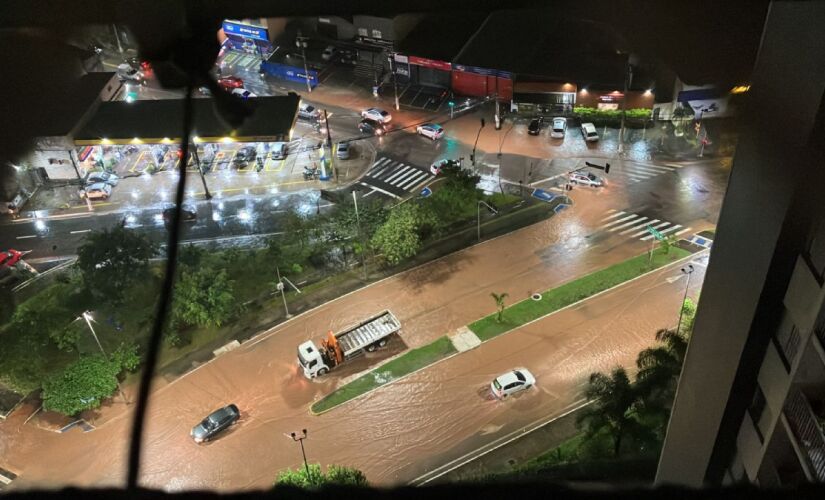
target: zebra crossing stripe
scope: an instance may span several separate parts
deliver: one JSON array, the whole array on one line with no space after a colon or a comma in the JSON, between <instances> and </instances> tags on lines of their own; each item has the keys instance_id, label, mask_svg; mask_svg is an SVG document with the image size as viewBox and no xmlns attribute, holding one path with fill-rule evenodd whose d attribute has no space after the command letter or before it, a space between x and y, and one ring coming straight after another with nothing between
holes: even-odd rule
<instances>
[{"instance_id":1,"label":"zebra crossing stripe","mask_svg":"<svg viewBox=\"0 0 825 500\"><path fill-rule=\"evenodd\" d=\"M385 182L392 185L396 185L396 183L400 182L405 179L409 176L415 173L415 169L408 165L404 165L402 169L386 179L381 179Z\"/></svg>"},{"instance_id":2,"label":"zebra crossing stripe","mask_svg":"<svg viewBox=\"0 0 825 500\"><path fill-rule=\"evenodd\" d=\"M615 224L618 224L625 221L639 217L637 214L632 214L630 215L622 218L609 223L602 226L602 228L607 228Z\"/></svg>"},{"instance_id":3,"label":"zebra crossing stripe","mask_svg":"<svg viewBox=\"0 0 825 500\"><path fill-rule=\"evenodd\" d=\"M387 170L392 168L394 161L380 167L371 174L370 173L370 177L378 178L382 176Z\"/></svg>"},{"instance_id":4,"label":"zebra crossing stripe","mask_svg":"<svg viewBox=\"0 0 825 500\"><path fill-rule=\"evenodd\" d=\"M613 232L618 231L618 230L635 224L639 222L644 221L648 219L648 217L642 217L639 219L633 220L624 224L610 228L610 231Z\"/></svg>"},{"instance_id":5,"label":"zebra crossing stripe","mask_svg":"<svg viewBox=\"0 0 825 500\"><path fill-rule=\"evenodd\" d=\"M403 189L403 185L410 181L411 179L415 179L418 175L418 171L416 169L412 169L398 179L390 184Z\"/></svg>"},{"instance_id":6,"label":"zebra crossing stripe","mask_svg":"<svg viewBox=\"0 0 825 500\"><path fill-rule=\"evenodd\" d=\"M659 174L669 172L675 169L668 167L663 167L652 165L647 165L635 164L630 167L632 168L654 172L658 175Z\"/></svg>"},{"instance_id":7,"label":"zebra crossing stripe","mask_svg":"<svg viewBox=\"0 0 825 500\"><path fill-rule=\"evenodd\" d=\"M624 175L631 178L635 180L646 180L651 178L655 176L648 175L634 174L625 172Z\"/></svg>"},{"instance_id":8,"label":"zebra crossing stripe","mask_svg":"<svg viewBox=\"0 0 825 500\"><path fill-rule=\"evenodd\" d=\"M410 187L416 183L421 181L422 179L427 177L428 175L427 173L419 171L419 174L414 175L413 178L406 183L397 185L402 189L406 189Z\"/></svg>"},{"instance_id":9,"label":"zebra crossing stripe","mask_svg":"<svg viewBox=\"0 0 825 500\"><path fill-rule=\"evenodd\" d=\"M411 167L407 165L402 165L402 167L388 178L386 179L381 179L382 181L387 183L391 183L391 181L398 177L412 168L413 167Z\"/></svg>"},{"instance_id":10,"label":"zebra crossing stripe","mask_svg":"<svg viewBox=\"0 0 825 500\"><path fill-rule=\"evenodd\" d=\"M660 232L661 235L664 235L670 232L677 230L677 229L682 227L683 226L677 224L669 228ZM650 234L639 239L643 240L641 241L646 241L651 239L655 236L652 234Z\"/></svg>"},{"instance_id":11,"label":"zebra crossing stripe","mask_svg":"<svg viewBox=\"0 0 825 500\"><path fill-rule=\"evenodd\" d=\"M614 209L610 209L609 212L616 212L611 215L601 220L601 222L605 222L613 218L618 217L626 213L627 212L621 211L615 211Z\"/></svg>"},{"instance_id":12,"label":"zebra crossing stripe","mask_svg":"<svg viewBox=\"0 0 825 500\"><path fill-rule=\"evenodd\" d=\"M678 236L690 230L692 228L688 227L687 227L673 234L676 236Z\"/></svg>"},{"instance_id":13,"label":"zebra crossing stripe","mask_svg":"<svg viewBox=\"0 0 825 500\"><path fill-rule=\"evenodd\" d=\"M653 229L658 229L665 226L670 225L670 224L671 223L666 221L651 227L655 228ZM641 236L647 233L649 234L647 230L644 230L632 235L632 237L636 237Z\"/></svg>"},{"instance_id":14,"label":"zebra crossing stripe","mask_svg":"<svg viewBox=\"0 0 825 500\"><path fill-rule=\"evenodd\" d=\"M672 167L678 169L683 168L684 165L669 163L671 164L666 164L667 166Z\"/></svg>"},{"instance_id":15,"label":"zebra crossing stripe","mask_svg":"<svg viewBox=\"0 0 825 500\"><path fill-rule=\"evenodd\" d=\"M623 235L629 233L642 227L644 227L648 225L654 224L660 221L659 219L654 219L645 222L636 226L630 228L619 233L619 234Z\"/></svg>"}]
</instances>

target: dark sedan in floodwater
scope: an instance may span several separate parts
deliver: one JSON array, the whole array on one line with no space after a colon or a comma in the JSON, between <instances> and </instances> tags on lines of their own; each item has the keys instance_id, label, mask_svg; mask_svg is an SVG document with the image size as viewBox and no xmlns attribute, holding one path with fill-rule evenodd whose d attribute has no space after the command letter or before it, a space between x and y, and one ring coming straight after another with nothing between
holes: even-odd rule
<instances>
[{"instance_id":1,"label":"dark sedan in floodwater","mask_svg":"<svg viewBox=\"0 0 825 500\"><path fill-rule=\"evenodd\" d=\"M196 443L200 443L210 440L219 433L233 424L239 419L240 413L236 405L231 404L223 408L216 410L198 424L191 430L190 434Z\"/></svg>"}]
</instances>

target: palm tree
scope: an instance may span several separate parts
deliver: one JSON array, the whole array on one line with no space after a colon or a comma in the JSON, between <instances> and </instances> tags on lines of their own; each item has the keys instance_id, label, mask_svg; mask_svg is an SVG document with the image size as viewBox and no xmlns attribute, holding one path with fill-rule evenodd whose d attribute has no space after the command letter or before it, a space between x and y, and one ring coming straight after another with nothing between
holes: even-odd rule
<instances>
[{"instance_id":1,"label":"palm tree","mask_svg":"<svg viewBox=\"0 0 825 500\"><path fill-rule=\"evenodd\" d=\"M496 320L499 324L502 320L503 312L506 307L504 301L509 296L507 292L499 294L491 293L492 298L495 300L498 311L497 318Z\"/></svg>"},{"instance_id":2,"label":"palm tree","mask_svg":"<svg viewBox=\"0 0 825 500\"><path fill-rule=\"evenodd\" d=\"M656 338L660 345L642 350L637 357L636 364L639 370L636 378L641 400L640 410L644 413L649 414L660 421L660 432L664 430L667 422L687 349L695 311L695 304L688 298L683 305L684 321L680 332L673 329L662 329L656 332Z\"/></svg>"},{"instance_id":3,"label":"palm tree","mask_svg":"<svg viewBox=\"0 0 825 500\"><path fill-rule=\"evenodd\" d=\"M623 440L627 436L634 436L641 437L645 430L635 417L634 410L638 400L638 392L636 388L631 382L624 367L616 367L609 376L602 373L592 373L585 394L586 398L594 403L577 419L577 425L585 428L584 439L591 439L602 432L608 432L612 438L614 456L619 457Z\"/></svg>"}]
</instances>

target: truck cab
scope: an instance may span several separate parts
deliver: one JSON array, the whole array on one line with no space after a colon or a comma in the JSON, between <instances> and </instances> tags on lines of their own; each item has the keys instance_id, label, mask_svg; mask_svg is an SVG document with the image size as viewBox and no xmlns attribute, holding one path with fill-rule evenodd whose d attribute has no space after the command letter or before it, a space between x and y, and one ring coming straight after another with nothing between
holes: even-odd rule
<instances>
[{"instance_id":1,"label":"truck cab","mask_svg":"<svg viewBox=\"0 0 825 500\"><path fill-rule=\"evenodd\" d=\"M313 378L317 376L326 374L331 369L326 363L323 354L315 345L312 341L307 341L299 345L298 350L298 361L303 370L305 377L309 378Z\"/></svg>"}]
</instances>

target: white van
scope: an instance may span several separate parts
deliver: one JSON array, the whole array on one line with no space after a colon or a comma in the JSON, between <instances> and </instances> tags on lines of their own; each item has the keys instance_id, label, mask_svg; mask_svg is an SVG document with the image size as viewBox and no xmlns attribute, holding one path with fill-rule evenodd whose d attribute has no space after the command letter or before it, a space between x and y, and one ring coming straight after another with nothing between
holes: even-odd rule
<instances>
[{"instance_id":1,"label":"white van","mask_svg":"<svg viewBox=\"0 0 825 500\"><path fill-rule=\"evenodd\" d=\"M582 123L581 127L582 135L585 140L589 142L598 141L599 137L595 126L591 123Z\"/></svg>"},{"instance_id":2,"label":"white van","mask_svg":"<svg viewBox=\"0 0 825 500\"><path fill-rule=\"evenodd\" d=\"M286 159L288 152L288 143L284 142L276 142L272 144L270 152L272 159L279 160Z\"/></svg>"}]
</instances>

